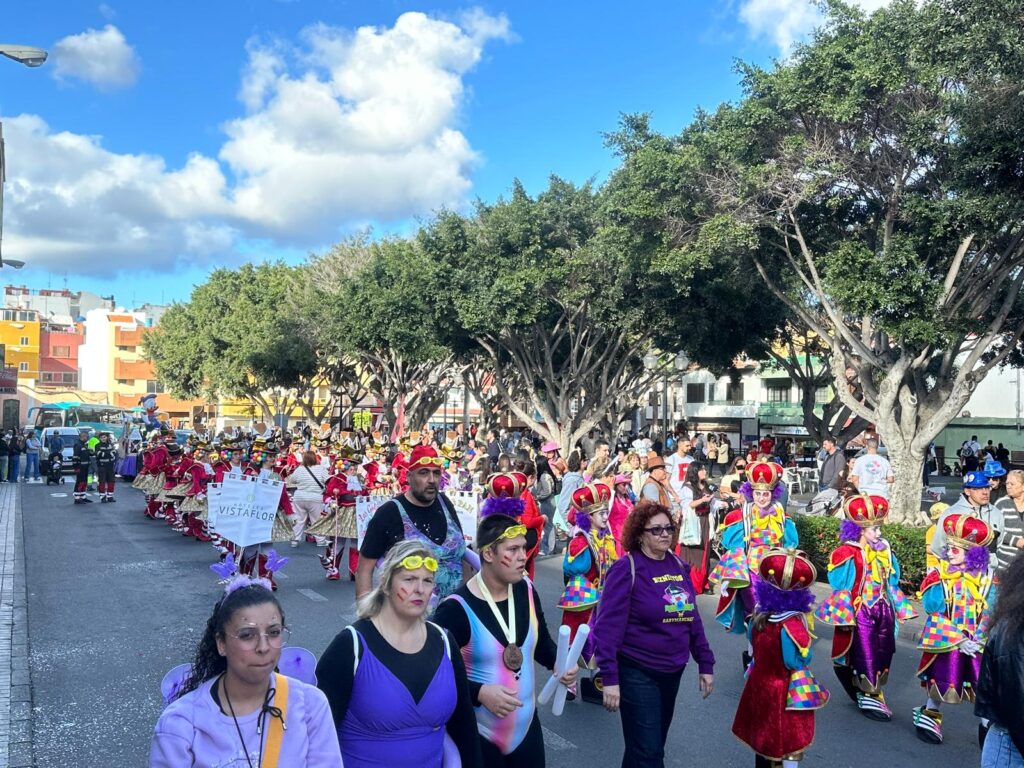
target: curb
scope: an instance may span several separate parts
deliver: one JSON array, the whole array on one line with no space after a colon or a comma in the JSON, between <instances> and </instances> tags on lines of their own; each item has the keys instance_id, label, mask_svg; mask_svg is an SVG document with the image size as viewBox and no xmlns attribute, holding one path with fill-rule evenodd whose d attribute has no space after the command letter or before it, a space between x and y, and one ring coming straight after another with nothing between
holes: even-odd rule
<instances>
[{"instance_id":1,"label":"curb","mask_svg":"<svg viewBox=\"0 0 1024 768\"><path fill-rule=\"evenodd\" d=\"M0 604L0 660L7 658L7 662L0 661L0 768L31 768L35 765L32 741L32 693L28 649L27 599L24 556L24 540L19 485L5 483L0 486Z\"/></svg>"}]
</instances>

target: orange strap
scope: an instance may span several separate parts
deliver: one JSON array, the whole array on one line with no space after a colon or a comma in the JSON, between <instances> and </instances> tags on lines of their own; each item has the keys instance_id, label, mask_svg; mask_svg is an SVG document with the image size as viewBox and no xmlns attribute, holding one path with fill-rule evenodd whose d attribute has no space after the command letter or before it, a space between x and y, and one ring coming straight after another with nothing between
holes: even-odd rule
<instances>
[{"instance_id":1,"label":"orange strap","mask_svg":"<svg viewBox=\"0 0 1024 768\"><path fill-rule=\"evenodd\" d=\"M280 709L282 718L270 717L268 725L268 729L262 768L277 768L283 743L284 729L288 700L288 677L275 672L275 683L274 706Z\"/></svg>"}]
</instances>

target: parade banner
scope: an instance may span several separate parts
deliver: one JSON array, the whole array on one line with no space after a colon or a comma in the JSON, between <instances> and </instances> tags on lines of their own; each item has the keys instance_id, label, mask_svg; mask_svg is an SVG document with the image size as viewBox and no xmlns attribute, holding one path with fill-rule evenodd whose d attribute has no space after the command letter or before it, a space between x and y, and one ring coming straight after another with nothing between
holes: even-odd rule
<instances>
[{"instance_id":1,"label":"parade banner","mask_svg":"<svg viewBox=\"0 0 1024 768\"><path fill-rule=\"evenodd\" d=\"M450 495L466 542L467 547L475 546L480 498L474 491L459 491Z\"/></svg>"},{"instance_id":2,"label":"parade banner","mask_svg":"<svg viewBox=\"0 0 1024 768\"><path fill-rule=\"evenodd\" d=\"M271 540L274 521L280 501L283 483L276 480L227 475L213 495L208 494L209 512L219 535L241 547L267 542Z\"/></svg>"},{"instance_id":3,"label":"parade banner","mask_svg":"<svg viewBox=\"0 0 1024 768\"><path fill-rule=\"evenodd\" d=\"M219 509L221 490L221 484L212 482L207 485L206 491L207 499L207 524L210 529L216 531L217 513Z\"/></svg>"},{"instance_id":4,"label":"parade banner","mask_svg":"<svg viewBox=\"0 0 1024 768\"><path fill-rule=\"evenodd\" d=\"M357 546L361 547L369 522L373 515L380 506L391 498L390 496L382 495L376 496L360 496L356 498L356 507L355 507L357 526Z\"/></svg>"}]
</instances>

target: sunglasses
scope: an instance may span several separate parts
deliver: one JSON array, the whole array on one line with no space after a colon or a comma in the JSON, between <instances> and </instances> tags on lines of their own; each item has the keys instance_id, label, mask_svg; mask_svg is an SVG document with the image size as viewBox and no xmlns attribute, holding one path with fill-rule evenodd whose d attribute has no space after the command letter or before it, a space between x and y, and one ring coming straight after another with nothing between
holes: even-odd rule
<instances>
[{"instance_id":1,"label":"sunglasses","mask_svg":"<svg viewBox=\"0 0 1024 768\"><path fill-rule=\"evenodd\" d=\"M646 532L656 537L667 536L671 536L677 530L675 525L665 525L663 526L654 526L642 529Z\"/></svg>"},{"instance_id":2,"label":"sunglasses","mask_svg":"<svg viewBox=\"0 0 1024 768\"><path fill-rule=\"evenodd\" d=\"M431 557L425 557L416 555L406 557L399 563L399 567L409 570L415 570L423 568L432 573L436 572L438 568L438 564L437 560Z\"/></svg>"}]
</instances>

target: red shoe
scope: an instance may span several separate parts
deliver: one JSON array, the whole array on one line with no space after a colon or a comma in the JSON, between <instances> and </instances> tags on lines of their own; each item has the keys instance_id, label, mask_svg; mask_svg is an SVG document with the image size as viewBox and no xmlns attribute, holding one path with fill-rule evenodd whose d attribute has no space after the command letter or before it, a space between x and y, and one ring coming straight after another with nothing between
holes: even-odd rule
<instances>
[{"instance_id":1,"label":"red shoe","mask_svg":"<svg viewBox=\"0 0 1024 768\"><path fill-rule=\"evenodd\" d=\"M335 568L331 568L327 573L326 579L332 581L336 581L340 580L340 572Z\"/></svg>"}]
</instances>

